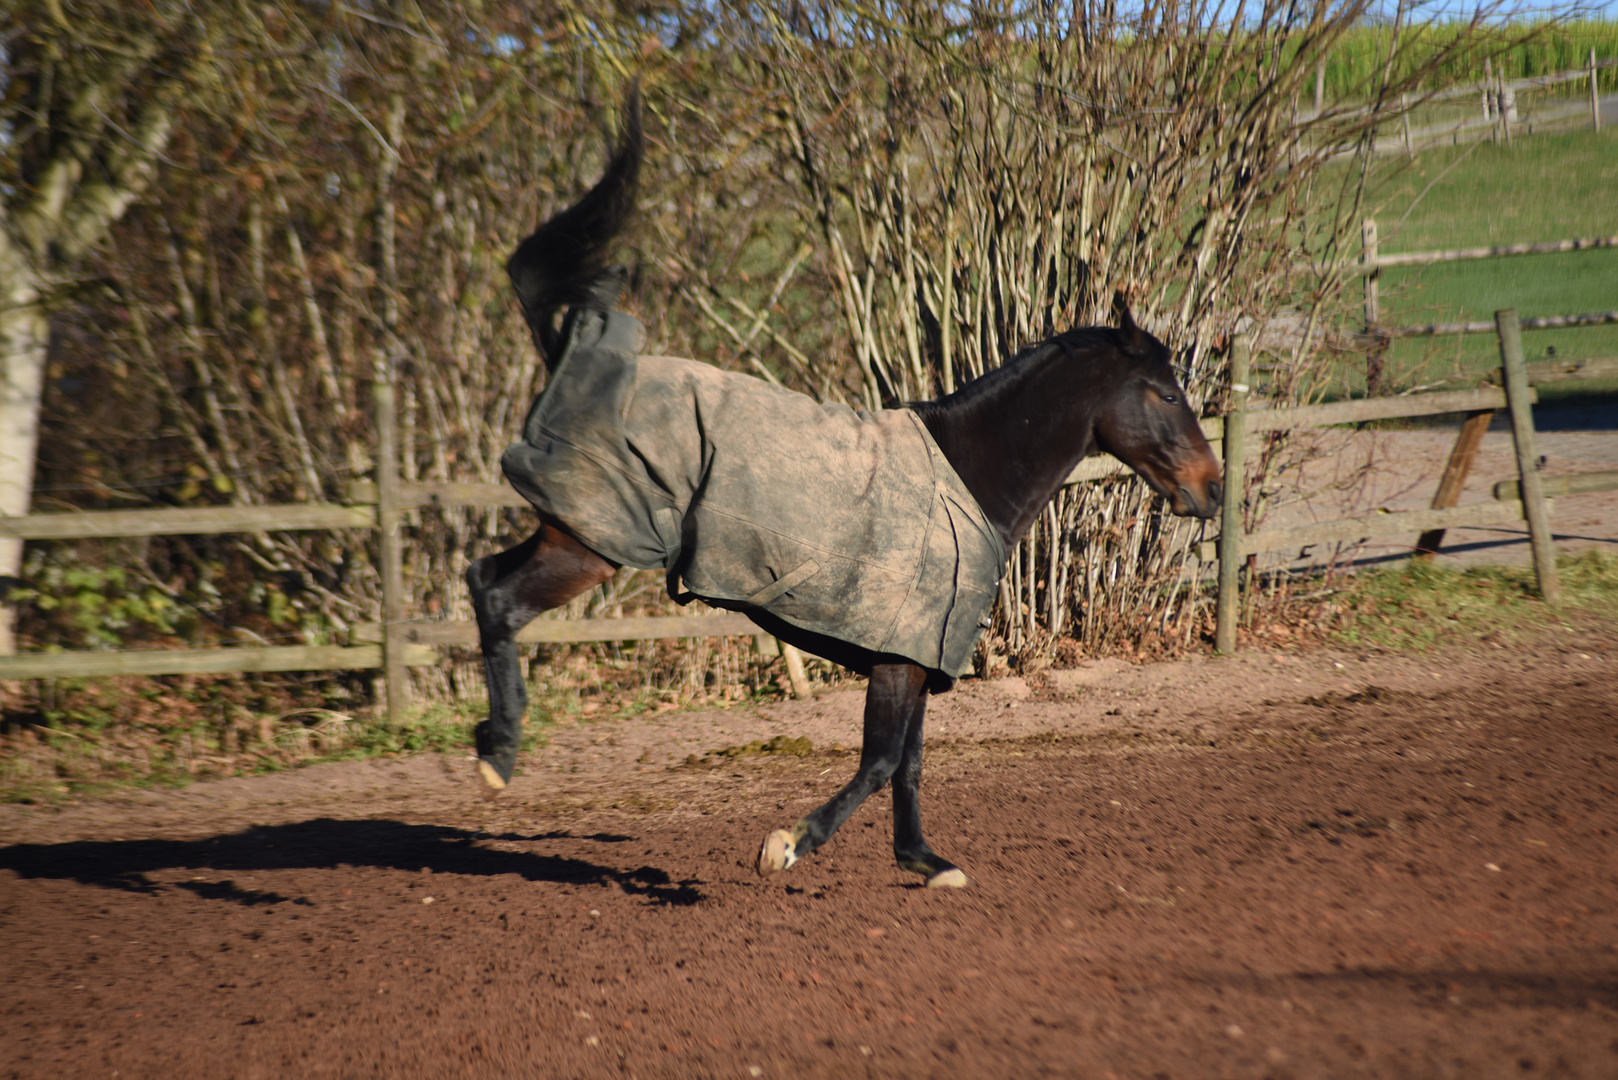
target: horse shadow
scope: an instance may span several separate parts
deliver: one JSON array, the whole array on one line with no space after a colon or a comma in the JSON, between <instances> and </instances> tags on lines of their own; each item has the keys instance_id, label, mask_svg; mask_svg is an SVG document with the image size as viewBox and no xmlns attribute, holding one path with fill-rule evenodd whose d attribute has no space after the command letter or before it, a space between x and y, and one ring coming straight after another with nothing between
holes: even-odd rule
<instances>
[{"instance_id":1,"label":"horse shadow","mask_svg":"<svg viewBox=\"0 0 1618 1080\"><path fill-rule=\"evenodd\" d=\"M696 879L675 882L666 871L648 864L628 871L569 856L499 850L479 845L483 841L531 842L569 839L605 844L625 842L634 838L610 833L576 837L569 833L501 834L387 820L344 820L322 818L274 826L254 826L238 832L195 840L78 841L58 844L21 844L0 848L0 870L9 870L25 878L72 880L92 886L154 895L172 886L151 880L147 875L160 870L189 869L214 873L364 867L471 877L515 875L531 883L615 886L658 906L692 906L705 898ZM242 888L229 881L176 883L200 896L253 906L279 903L310 904L309 900Z\"/></svg>"}]
</instances>

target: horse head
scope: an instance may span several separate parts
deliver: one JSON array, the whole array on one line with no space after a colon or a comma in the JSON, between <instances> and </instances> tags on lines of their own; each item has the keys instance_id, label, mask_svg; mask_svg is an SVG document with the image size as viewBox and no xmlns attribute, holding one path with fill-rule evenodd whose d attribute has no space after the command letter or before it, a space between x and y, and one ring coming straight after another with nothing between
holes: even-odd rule
<instances>
[{"instance_id":1,"label":"horse head","mask_svg":"<svg viewBox=\"0 0 1618 1080\"><path fill-rule=\"evenodd\" d=\"M1128 464L1154 490L1168 500L1173 514L1208 519L1218 515L1222 493L1222 470L1173 373L1169 351L1163 343L1135 323L1122 292L1115 294L1113 309L1118 326L1119 345L1125 367L1112 398L1100 412L1095 427L1097 446Z\"/></svg>"}]
</instances>

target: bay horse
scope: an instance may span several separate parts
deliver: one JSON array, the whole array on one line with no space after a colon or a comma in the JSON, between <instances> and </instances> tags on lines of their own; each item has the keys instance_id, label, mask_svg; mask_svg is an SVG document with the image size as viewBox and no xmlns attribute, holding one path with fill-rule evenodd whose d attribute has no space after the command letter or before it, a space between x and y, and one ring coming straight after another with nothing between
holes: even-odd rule
<instances>
[{"instance_id":1,"label":"bay horse","mask_svg":"<svg viewBox=\"0 0 1618 1080\"><path fill-rule=\"evenodd\" d=\"M1114 299L1115 326L1072 329L1021 351L998 368L939 399L876 416L926 429L917 439L945 461L991 535L996 580L1010 552L1082 459L1098 450L1111 453L1135 471L1178 515L1212 519L1221 500L1221 470L1173 374L1168 348L1136 324L1121 292ZM695 595L716 605L743 611L781 640L868 676L861 754L854 777L830 799L790 827L768 833L756 858L760 875L781 871L827 842L862 801L893 782L893 848L899 868L921 874L929 887L964 887L966 874L931 848L923 834L919 800L924 716L929 695L949 688L956 673L930 653L924 659L863 644L837 618L805 625L765 609L764 595L778 595L790 581L785 575L754 599ZM625 284L622 267L607 268L607 249L633 209L642 149L638 94L630 97L622 139L601 180L578 203L547 221L519 245L507 271L550 375L536 413L564 374L587 385L576 408L591 409L589 379L613 380L596 366L616 363L632 374L636 341L618 340L640 326L613 309ZM507 475L540 511L539 529L516 547L474 561L465 574L475 608L490 701L488 718L475 727L479 779L492 794L511 781L528 701L514 635L533 618L608 580L631 556L612 557L618 537L596 533L553 509L543 465L522 475L504 458ZM533 412L525 429L523 452L532 458L567 442L531 434ZM686 360L723 379L764 383ZM953 572L928 562L917 574L935 577ZM834 407L777 398L792 409ZM705 473L689 481L699 493L708 479ZM767 582L784 572L765 567ZM977 634L975 611L966 644ZM675 592L676 569L670 566L670 592ZM616 398L604 412L622 412Z\"/></svg>"}]
</instances>

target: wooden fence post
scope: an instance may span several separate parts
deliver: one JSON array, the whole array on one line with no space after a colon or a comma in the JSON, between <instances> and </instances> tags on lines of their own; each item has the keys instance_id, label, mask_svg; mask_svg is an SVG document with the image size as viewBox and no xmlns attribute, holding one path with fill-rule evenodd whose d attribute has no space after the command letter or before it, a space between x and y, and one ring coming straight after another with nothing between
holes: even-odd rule
<instances>
[{"instance_id":1,"label":"wooden fence post","mask_svg":"<svg viewBox=\"0 0 1618 1080\"><path fill-rule=\"evenodd\" d=\"M1239 610L1238 584L1241 560L1240 543L1243 531L1242 508L1244 481L1245 410L1249 392L1250 344L1245 338L1239 337L1232 342L1231 371L1231 407L1224 420L1223 443L1223 492L1218 550L1218 589L1216 605L1216 652L1229 655L1236 651L1236 622Z\"/></svg>"},{"instance_id":2,"label":"wooden fence post","mask_svg":"<svg viewBox=\"0 0 1618 1080\"><path fill-rule=\"evenodd\" d=\"M812 697L812 690L806 672L800 650L788 643L782 642L781 649L788 675L789 683L794 697L805 701Z\"/></svg>"},{"instance_id":3,"label":"wooden fence post","mask_svg":"<svg viewBox=\"0 0 1618 1080\"><path fill-rule=\"evenodd\" d=\"M401 505L398 459L397 421L394 385L390 379L380 377L374 384L375 421L378 435L375 467L377 490L377 513L380 538L382 601L382 635L387 718L390 725L400 724L410 703L410 684L405 658L406 645L402 625L405 617L404 604L402 534L404 511Z\"/></svg>"},{"instance_id":4,"label":"wooden fence post","mask_svg":"<svg viewBox=\"0 0 1618 1080\"><path fill-rule=\"evenodd\" d=\"M755 642L760 655L769 658L782 657L787 674L792 696L799 699L809 699L812 694L801 652L795 647L768 634L755 634Z\"/></svg>"},{"instance_id":5,"label":"wooden fence post","mask_svg":"<svg viewBox=\"0 0 1618 1080\"><path fill-rule=\"evenodd\" d=\"M1512 425L1524 515L1528 523L1533 556L1540 593L1547 602L1555 603L1559 597L1554 548L1535 447L1532 409L1518 317L1516 309L1502 309L1495 313L1502 364L1503 379Z\"/></svg>"},{"instance_id":6,"label":"wooden fence post","mask_svg":"<svg viewBox=\"0 0 1618 1080\"><path fill-rule=\"evenodd\" d=\"M1379 390L1385 358L1386 340L1380 336L1379 288L1380 270L1377 265L1379 258L1378 230L1375 219L1364 219L1362 223L1362 252L1364 333L1371 342L1367 350L1366 396L1376 396Z\"/></svg>"},{"instance_id":7,"label":"wooden fence post","mask_svg":"<svg viewBox=\"0 0 1618 1080\"><path fill-rule=\"evenodd\" d=\"M1600 110L1598 88L1598 74L1594 47L1589 50L1588 68L1589 72L1590 94L1593 130L1600 132Z\"/></svg>"},{"instance_id":8,"label":"wooden fence post","mask_svg":"<svg viewBox=\"0 0 1618 1080\"><path fill-rule=\"evenodd\" d=\"M1378 229L1374 219L1363 219L1362 224L1362 248L1361 263L1364 270L1364 294L1363 309L1365 329L1368 334L1373 333L1379 321L1379 280L1380 272L1376 265L1379 256Z\"/></svg>"},{"instance_id":9,"label":"wooden fence post","mask_svg":"<svg viewBox=\"0 0 1618 1080\"><path fill-rule=\"evenodd\" d=\"M1517 119L1515 92L1508 79L1504 65L1499 75L1499 99L1498 114L1500 118L1501 139L1504 145L1512 145L1512 126Z\"/></svg>"}]
</instances>

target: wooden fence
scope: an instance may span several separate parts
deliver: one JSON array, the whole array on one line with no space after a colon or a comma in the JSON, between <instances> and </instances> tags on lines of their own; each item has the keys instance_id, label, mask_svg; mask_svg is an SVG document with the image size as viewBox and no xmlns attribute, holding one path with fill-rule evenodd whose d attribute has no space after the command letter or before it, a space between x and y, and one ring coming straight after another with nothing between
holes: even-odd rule
<instances>
[{"instance_id":1,"label":"wooden fence","mask_svg":"<svg viewBox=\"0 0 1618 1080\"><path fill-rule=\"evenodd\" d=\"M407 482L398 475L392 386L377 386L378 478L349 485L346 503L70 512L0 518L0 536L47 540L311 530L377 530L381 533L382 622L353 626L346 644L296 646L36 653L0 657L0 679L211 673L382 669L385 677L389 716L397 718L408 703L407 667L438 664L442 647L476 645L477 630L471 621L431 621L409 618L403 582L401 526L408 511L425 506L527 507L528 503L504 485L454 482ZM1220 539L1197 549L1202 561L1219 559L1219 648L1233 649L1238 569L1257 552L1331 541L1351 541L1397 533L1422 534L1421 547L1435 551L1445 528L1515 521L1528 515L1543 589L1554 595L1554 568L1545 518L1547 492L1559 495L1618 486L1618 473L1541 483L1532 449L1531 382L1618 374L1618 360L1523 365L1516 322L1515 313L1501 312L1504 386L1339 402L1285 409L1246 409L1247 353L1239 344L1234 369L1234 406L1228 417L1203 420L1202 428L1232 474L1240 474L1248 434L1449 413L1469 415L1431 510L1342 520L1245 536L1240 528L1241 484L1227 484ZM568 643L760 634L758 628L741 613L717 612L711 614L611 619L537 619L518 636L521 642ZM1497 488L1495 504L1453 509L1488 418L1508 407L1519 430L1519 479ZM1067 482L1085 482L1128 471L1117 459L1101 454L1082 462ZM795 686L803 683L801 662L791 651L786 655Z\"/></svg>"},{"instance_id":2,"label":"wooden fence","mask_svg":"<svg viewBox=\"0 0 1618 1080\"><path fill-rule=\"evenodd\" d=\"M1401 327L1383 327L1380 318L1380 275L1384 269L1423 266L1462 261L1618 248L1618 236L1575 238L1533 243L1509 244L1456 249L1386 254L1380 253L1377 223L1373 218L1362 221L1361 252L1358 263L1344 264L1339 267L1352 275L1365 277L1363 302L1364 346L1375 351L1391 338L1492 332L1496 328L1493 322L1480 322ZM1540 317L1520 321L1522 329L1545 329L1618 323L1618 310L1585 314Z\"/></svg>"},{"instance_id":3,"label":"wooden fence","mask_svg":"<svg viewBox=\"0 0 1618 1080\"><path fill-rule=\"evenodd\" d=\"M1218 562L1219 587L1216 614L1216 649L1227 654L1235 649L1240 569L1246 565L1251 586L1257 554L1335 542L1351 543L1391 535L1411 535L1418 557L1439 551L1446 529L1527 521L1538 583L1542 597L1554 603L1558 596L1554 547L1549 527L1550 497L1618 489L1618 471L1545 479L1539 473L1531 406L1538 400L1532 386L1546 382L1618 376L1618 358L1573 362L1550 360L1527 364L1520 337L1524 326L1513 309L1498 311L1493 326L1499 338L1501 361L1499 385L1472 390L1425 393L1386 398L1372 398L1287 409L1248 410L1248 350L1238 341L1232 367L1232 408L1225 418L1223 451L1227 477L1242 475L1249 434L1389 419L1462 413L1466 415L1429 509L1374 514L1248 534L1242 527L1242 483L1226 483L1219 538L1199 545L1198 559ZM1484 434L1499 409L1509 410L1519 478L1494 485L1492 503L1456 507Z\"/></svg>"},{"instance_id":4,"label":"wooden fence","mask_svg":"<svg viewBox=\"0 0 1618 1080\"><path fill-rule=\"evenodd\" d=\"M1379 253L1377 221L1368 218L1362 222L1362 251L1357 263L1341 264L1338 269L1365 277L1364 312L1366 335L1376 338L1491 332L1493 323L1440 324L1400 328L1381 328L1379 314L1379 278L1382 270L1458 261L1618 247L1618 236L1612 236L1386 255ZM1600 116L1597 71L1618 65L1618 59L1597 60L1592 48L1585 68L1511 82L1488 74L1480 85L1455 88L1427 99L1433 101L1478 95L1483 103L1483 119L1443 129L1446 135L1478 123L1495 130L1507 143L1515 120L1515 93L1579 79L1589 80L1591 125L1599 132ZM1618 323L1618 311L1522 321L1523 329ZM1407 113L1402 142L1407 153L1415 152Z\"/></svg>"},{"instance_id":5,"label":"wooden fence","mask_svg":"<svg viewBox=\"0 0 1618 1080\"><path fill-rule=\"evenodd\" d=\"M1585 65L1573 70L1514 80L1494 72L1487 63L1483 80L1425 96L1418 104L1430 104L1472 98L1482 106L1478 116L1416 128L1411 125L1409 111L1402 111L1400 134L1378 138L1373 148L1378 153L1402 152L1409 156L1434 147L1459 144L1463 139L1486 138L1509 144L1518 129L1525 127L1532 136L1536 120L1521 121L1518 104L1519 95L1581 80L1589 85L1587 103L1576 103L1540 112L1538 124L1559 126L1587 109L1592 129L1600 131L1601 119L1598 72L1618 66L1618 59L1597 60L1592 47ZM1368 112L1369 108L1349 111L1346 115ZM1317 90L1317 114L1320 109Z\"/></svg>"}]
</instances>

